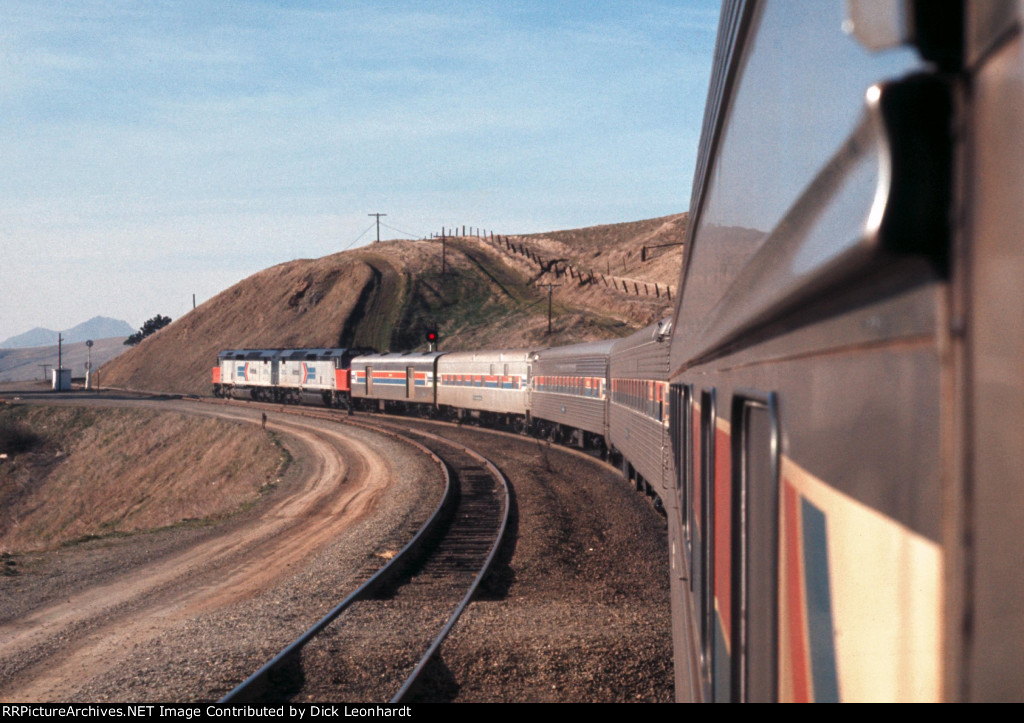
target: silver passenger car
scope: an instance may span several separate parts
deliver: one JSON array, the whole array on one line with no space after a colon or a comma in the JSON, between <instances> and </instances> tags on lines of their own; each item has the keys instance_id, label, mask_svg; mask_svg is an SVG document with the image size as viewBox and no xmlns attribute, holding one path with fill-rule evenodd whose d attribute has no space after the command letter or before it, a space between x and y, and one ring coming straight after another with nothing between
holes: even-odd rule
<instances>
[{"instance_id":1,"label":"silver passenger car","mask_svg":"<svg viewBox=\"0 0 1024 723\"><path fill-rule=\"evenodd\" d=\"M607 439L607 400L609 356L615 340L608 340L542 350L534 354L533 369L532 414L542 429L546 427L556 437L573 437L577 443L584 444L588 435Z\"/></svg>"},{"instance_id":2,"label":"silver passenger car","mask_svg":"<svg viewBox=\"0 0 1024 723\"><path fill-rule=\"evenodd\" d=\"M667 455L669 418L668 391L671 320L665 319L617 342L612 348L609 369L610 384L609 397L609 435L612 446L624 457L624 472L628 478L635 479L639 488L646 481L662 498L671 477L669 468L671 461Z\"/></svg>"},{"instance_id":3,"label":"silver passenger car","mask_svg":"<svg viewBox=\"0 0 1024 723\"><path fill-rule=\"evenodd\" d=\"M991 701L1024 699L1024 579L1020 533L1024 516L1024 366L1024 203L1024 6L1019 2L862 2L831 2L725 2L694 185L673 331L670 394L675 482L665 500L671 542L677 697L690 701Z\"/></svg>"},{"instance_id":4,"label":"silver passenger car","mask_svg":"<svg viewBox=\"0 0 1024 723\"><path fill-rule=\"evenodd\" d=\"M373 400L432 405L436 404L436 383L437 363L443 352L428 352L424 353L396 353L360 355L352 360L351 391L353 399Z\"/></svg>"},{"instance_id":5,"label":"silver passenger car","mask_svg":"<svg viewBox=\"0 0 1024 723\"><path fill-rule=\"evenodd\" d=\"M438 362L437 403L442 409L467 410L526 418L530 408L530 375L531 353L528 349L445 353Z\"/></svg>"}]
</instances>

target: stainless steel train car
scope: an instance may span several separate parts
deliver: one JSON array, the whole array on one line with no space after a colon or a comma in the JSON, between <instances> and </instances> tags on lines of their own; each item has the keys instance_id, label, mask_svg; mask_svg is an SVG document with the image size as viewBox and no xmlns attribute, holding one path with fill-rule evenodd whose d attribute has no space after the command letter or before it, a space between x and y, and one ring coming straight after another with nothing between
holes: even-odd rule
<instances>
[{"instance_id":1,"label":"stainless steel train car","mask_svg":"<svg viewBox=\"0 0 1024 723\"><path fill-rule=\"evenodd\" d=\"M437 403L439 411L450 416L473 414L484 420L525 430L529 421L530 407L531 364L532 352L525 350L501 350L501 351L455 352L446 353L438 360L437 375Z\"/></svg>"},{"instance_id":2,"label":"stainless steel train car","mask_svg":"<svg viewBox=\"0 0 1024 723\"><path fill-rule=\"evenodd\" d=\"M671 535L677 690L680 699L733 701L924 700L1020 700L1024 695L1024 553L1020 538L1024 513L1024 384L1024 264L1022 182L1024 178L1024 45L1020 2L849 2L846 18L838 2L725 2L690 208L691 217L671 345L671 445L675 480L665 500Z\"/></svg>"},{"instance_id":3,"label":"stainless steel train car","mask_svg":"<svg viewBox=\"0 0 1024 723\"><path fill-rule=\"evenodd\" d=\"M437 402L436 380L438 359L442 356L441 352L366 354L352 359L352 398L367 404L376 403L382 409L390 407L411 408L427 405L432 406Z\"/></svg>"},{"instance_id":4,"label":"stainless steel train car","mask_svg":"<svg viewBox=\"0 0 1024 723\"><path fill-rule=\"evenodd\" d=\"M608 408L609 439L614 452L622 456L623 475L639 488L663 498L671 479L671 457L666 453L669 443L669 360L671 320L667 318L615 343L610 352Z\"/></svg>"},{"instance_id":5,"label":"stainless steel train car","mask_svg":"<svg viewBox=\"0 0 1024 723\"><path fill-rule=\"evenodd\" d=\"M540 431L557 440L571 442L581 446L588 444L605 444L607 437L607 401L609 356L615 341L610 340L546 349L536 352L533 359L533 386L531 409L534 420Z\"/></svg>"}]
</instances>

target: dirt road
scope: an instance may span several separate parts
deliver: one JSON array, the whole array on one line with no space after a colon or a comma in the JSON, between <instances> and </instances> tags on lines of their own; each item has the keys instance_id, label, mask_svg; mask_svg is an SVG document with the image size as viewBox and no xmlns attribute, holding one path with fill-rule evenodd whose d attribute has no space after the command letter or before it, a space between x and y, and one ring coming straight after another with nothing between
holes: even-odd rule
<instances>
[{"instance_id":1,"label":"dirt road","mask_svg":"<svg viewBox=\"0 0 1024 723\"><path fill-rule=\"evenodd\" d=\"M410 459L411 451L382 436L329 424L270 413L269 428L283 434L298 463L290 481L256 509L218 530L194 536L183 533L181 542L158 545L161 550L119 570L100 566L95 580L83 579L68 587L47 588L25 614L0 624L0 700L7 702L98 700L110 681L133 669L146 670L136 659L147 650L176 645L194 652L184 653L186 666L201 665L208 652L202 636L178 640L180 630L202 628L203 616L241 616L238 611L268 591L286 586L289 577L302 573L342 535L368 523L373 512L387 506L390 520L413 514L429 500L402 487L431 474L430 466ZM217 672L213 684L192 670L168 676L183 683L182 698L193 700L216 695L248 664L241 659L252 658L259 666L267 644L282 645L305 624L282 625L280 605L271 604L279 619L266 624L254 650L231 656L240 661ZM260 422L258 411L176 401L162 403L160 408ZM157 682L156 693L140 672L137 699L175 699L180 696ZM374 527L378 543L387 538L388 523ZM351 559L348 571L339 571L334 577L351 575L362 562ZM362 556L381 554L367 537ZM132 540L113 547L130 548ZM40 594L29 586L24 594ZM377 504L387 495L388 506Z\"/></svg>"}]
</instances>

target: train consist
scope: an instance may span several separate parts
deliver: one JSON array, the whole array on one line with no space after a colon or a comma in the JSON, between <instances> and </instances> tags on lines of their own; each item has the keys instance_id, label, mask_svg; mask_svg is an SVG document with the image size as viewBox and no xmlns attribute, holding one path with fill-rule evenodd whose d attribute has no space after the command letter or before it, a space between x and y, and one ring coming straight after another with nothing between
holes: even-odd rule
<instances>
[{"instance_id":1,"label":"train consist","mask_svg":"<svg viewBox=\"0 0 1024 723\"><path fill-rule=\"evenodd\" d=\"M214 395L284 403L319 402L335 407L405 413L450 420L469 421L524 432L528 431L557 442L600 450L608 456L626 452L626 469L650 470L661 483L668 426L667 404L668 340L666 320L623 340L586 343L558 348L466 352L370 353L346 349L250 349L222 351L213 372ZM640 476L636 481L653 494L652 477ZM654 464L639 459L644 454L660 460ZM613 376L613 367L623 371Z\"/></svg>"},{"instance_id":2,"label":"train consist","mask_svg":"<svg viewBox=\"0 0 1024 723\"><path fill-rule=\"evenodd\" d=\"M673 318L618 341L525 351L377 355L330 350L224 352L214 375L218 393L294 399L315 393L328 403L424 409L449 417L471 416L536 432L570 444L601 446L621 457L625 474L658 498L667 517L670 541L677 698L703 701L1018 700L1024 697L1024 549L1019 536L1024 524L1024 366L1024 209L1019 188L1024 180L1024 5L1018 2L847 2L727 2L723 6L691 202L687 244Z\"/></svg>"}]
</instances>

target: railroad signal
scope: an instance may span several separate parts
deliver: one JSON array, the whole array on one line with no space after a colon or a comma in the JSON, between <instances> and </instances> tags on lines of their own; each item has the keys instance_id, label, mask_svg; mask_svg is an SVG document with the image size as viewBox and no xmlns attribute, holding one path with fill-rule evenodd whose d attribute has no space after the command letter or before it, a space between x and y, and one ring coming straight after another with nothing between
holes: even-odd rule
<instances>
[{"instance_id":1,"label":"railroad signal","mask_svg":"<svg viewBox=\"0 0 1024 723\"><path fill-rule=\"evenodd\" d=\"M429 345L429 350L432 351L436 350L436 348L439 338L438 329L434 328L426 331L426 339Z\"/></svg>"}]
</instances>

